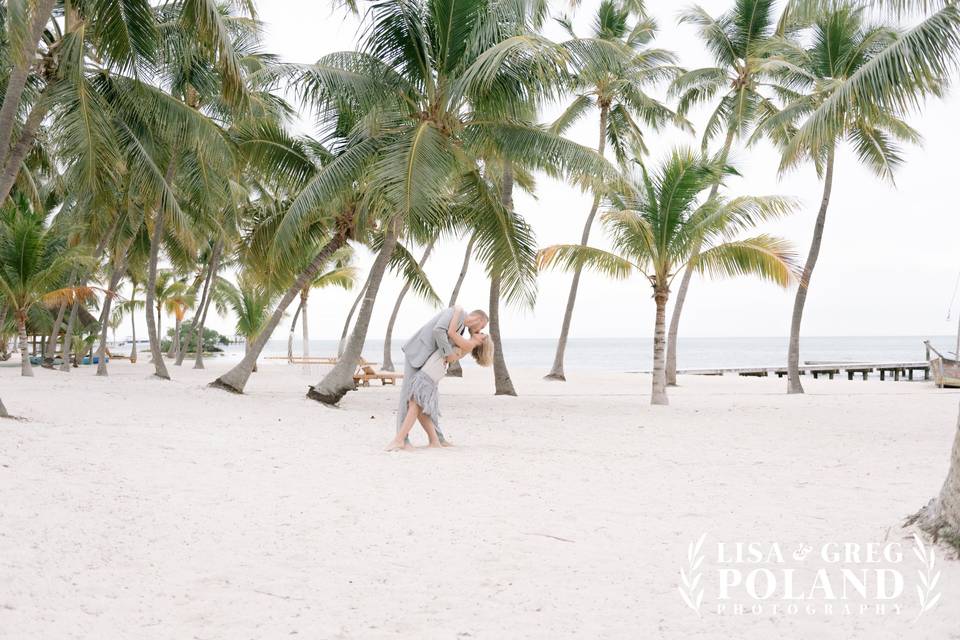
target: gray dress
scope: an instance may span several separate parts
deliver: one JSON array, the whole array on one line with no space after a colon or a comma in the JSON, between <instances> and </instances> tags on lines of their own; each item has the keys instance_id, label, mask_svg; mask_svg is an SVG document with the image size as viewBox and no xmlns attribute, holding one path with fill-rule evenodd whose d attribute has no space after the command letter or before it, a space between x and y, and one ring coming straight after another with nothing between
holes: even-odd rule
<instances>
[{"instance_id":1,"label":"gray dress","mask_svg":"<svg viewBox=\"0 0 960 640\"><path fill-rule=\"evenodd\" d=\"M440 417L439 400L439 391L438 386L440 381L445 375L447 368L446 360L438 349L430 356L426 362L414 375L409 386L409 395L404 399L406 404L412 398L420 408L424 414L428 415L436 427Z\"/></svg>"},{"instance_id":2,"label":"gray dress","mask_svg":"<svg viewBox=\"0 0 960 640\"><path fill-rule=\"evenodd\" d=\"M435 353L439 353L441 360L455 351L447 332L455 309L451 307L439 313L419 329L402 347L404 355L404 375L401 391L396 424L399 431L407 411L408 402L413 395L413 386L419 371ZM446 442L438 422L439 413L437 408L438 415L435 416L426 411L431 417L441 441ZM458 324L458 332L464 332L462 312Z\"/></svg>"}]
</instances>

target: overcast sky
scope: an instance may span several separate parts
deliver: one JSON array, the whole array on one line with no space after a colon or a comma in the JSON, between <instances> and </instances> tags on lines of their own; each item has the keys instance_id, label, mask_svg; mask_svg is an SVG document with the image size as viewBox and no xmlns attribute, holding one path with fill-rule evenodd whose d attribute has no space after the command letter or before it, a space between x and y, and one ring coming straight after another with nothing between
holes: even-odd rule
<instances>
[{"instance_id":1,"label":"overcast sky","mask_svg":"<svg viewBox=\"0 0 960 640\"><path fill-rule=\"evenodd\" d=\"M835 184L822 250L806 305L803 336L952 334L960 302L954 304L954 321L945 319L960 269L960 218L955 195L958 189L957 144L960 139L960 99L953 95L928 104L923 112L908 119L926 138L922 147L906 149L906 163L898 172L896 188L879 180L859 166L848 148L838 153ZM686 336L786 336L794 293L751 280L693 280L681 330ZM261 0L257 3L266 27L266 48L290 62L312 62L324 54L357 47L357 21L317 0ZM573 337L651 337L654 309L649 287L643 280L609 281L598 275L584 274L571 332ZM743 176L729 185L737 193L790 195L802 199L802 211L763 230L789 238L806 256L822 187L810 166L779 177L777 154L770 146L735 151L733 159ZM517 210L533 225L540 245L578 242L591 198L561 183L541 177L535 199L520 194L516 201ZM568 292L570 275L549 272L540 276L536 309L503 309L503 335L509 338L556 337ZM655 45L674 51L687 69L711 64L691 27L677 25L676 12L684 3L662 0L647 0L661 30ZM310 329L312 338L338 338L345 315L357 292L315 291L310 305ZM425 268L441 298L448 298L463 259L464 241L450 240L439 245ZM368 336L381 338L401 283L389 276L383 283ZM406 299L395 333L402 337L416 330L434 311L412 295ZM468 276L459 300L464 307L487 307L488 284L478 266ZM649 136L652 157L659 158L674 144L696 145L699 139L673 129ZM569 135L577 141L594 147L597 137L597 114L583 120ZM585 0L573 19L578 32L587 35L596 3ZM725 10L733 0L703 0L700 4L715 16ZM214 327L232 335L232 319L218 319ZM606 246L599 225L594 227L591 244ZM362 250L360 265L365 271L372 257ZM541 115L547 122L561 109L562 104ZM547 35L561 40L564 34L552 26ZM275 337L287 333L286 322Z\"/></svg>"}]
</instances>

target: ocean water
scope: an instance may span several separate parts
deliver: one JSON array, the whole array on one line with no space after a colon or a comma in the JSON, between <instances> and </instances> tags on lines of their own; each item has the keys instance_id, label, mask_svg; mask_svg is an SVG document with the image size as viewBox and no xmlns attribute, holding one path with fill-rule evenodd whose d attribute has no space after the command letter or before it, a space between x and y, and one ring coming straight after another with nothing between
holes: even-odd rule
<instances>
[{"instance_id":1,"label":"ocean water","mask_svg":"<svg viewBox=\"0 0 960 640\"><path fill-rule=\"evenodd\" d=\"M682 369L785 366L788 337L746 338L681 338L678 345L678 366ZM884 337L810 337L801 339L801 361L858 362L924 361L923 336L888 336ZM652 358L652 339L634 338L578 338L569 340L565 360L566 370L585 369L619 371L650 370ZM552 364L556 343L555 339L509 339L504 341L504 353L508 366L543 369L545 374ZM316 357L336 355L338 342L334 340L311 340L310 355ZM368 339L363 354L366 359L380 363L383 359L383 339ZM929 336L932 345L945 354L952 353L955 348L956 336ZM286 355L286 340L271 340L266 349L266 355ZM398 364L402 362L400 347L402 340L395 340L392 346L393 361ZM294 341L294 355L301 355L300 341ZM235 345L230 350L243 348Z\"/></svg>"}]
</instances>

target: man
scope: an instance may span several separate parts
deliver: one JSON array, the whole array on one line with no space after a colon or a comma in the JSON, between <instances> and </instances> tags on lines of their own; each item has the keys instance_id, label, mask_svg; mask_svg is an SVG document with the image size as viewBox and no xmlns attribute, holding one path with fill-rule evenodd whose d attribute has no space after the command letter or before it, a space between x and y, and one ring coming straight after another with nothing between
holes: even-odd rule
<instances>
[{"instance_id":1,"label":"man","mask_svg":"<svg viewBox=\"0 0 960 640\"><path fill-rule=\"evenodd\" d=\"M420 328L402 347L404 358L404 374L397 417L397 430L399 431L407 410L410 385L414 376L432 354L439 349L445 359L451 359L455 346L451 341L449 328L455 314L459 315L456 332L461 335L466 327L472 339L479 334L488 324L488 315L483 310L475 310L464 316L462 311L457 307L450 307L441 312ZM444 447L449 445L438 425L437 434ZM409 445L409 439L405 442Z\"/></svg>"}]
</instances>

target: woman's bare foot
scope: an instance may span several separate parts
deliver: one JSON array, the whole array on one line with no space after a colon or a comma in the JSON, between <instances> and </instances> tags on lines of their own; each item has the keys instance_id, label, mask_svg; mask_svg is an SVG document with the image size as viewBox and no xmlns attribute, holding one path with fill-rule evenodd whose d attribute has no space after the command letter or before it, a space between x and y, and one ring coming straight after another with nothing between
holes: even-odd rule
<instances>
[{"instance_id":1,"label":"woman's bare foot","mask_svg":"<svg viewBox=\"0 0 960 640\"><path fill-rule=\"evenodd\" d=\"M450 442L446 440L445 440L440 443L440 446L445 447L451 447L455 446Z\"/></svg>"},{"instance_id":2,"label":"woman's bare foot","mask_svg":"<svg viewBox=\"0 0 960 640\"><path fill-rule=\"evenodd\" d=\"M436 441L432 441L428 443L428 448L440 448L444 445L438 440Z\"/></svg>"},{"instance_id":3,"label":"woman's bare foot","mask_svg":"<svg viewBox=\"0 0 960 640\"><path fill-rule=\"evenodd\" d=\"M410 444L403 441L399 441L393 440L388 446L385 450L389 452L407 450L412 450L412 446Z\"/></svg>"}]
</instances>

